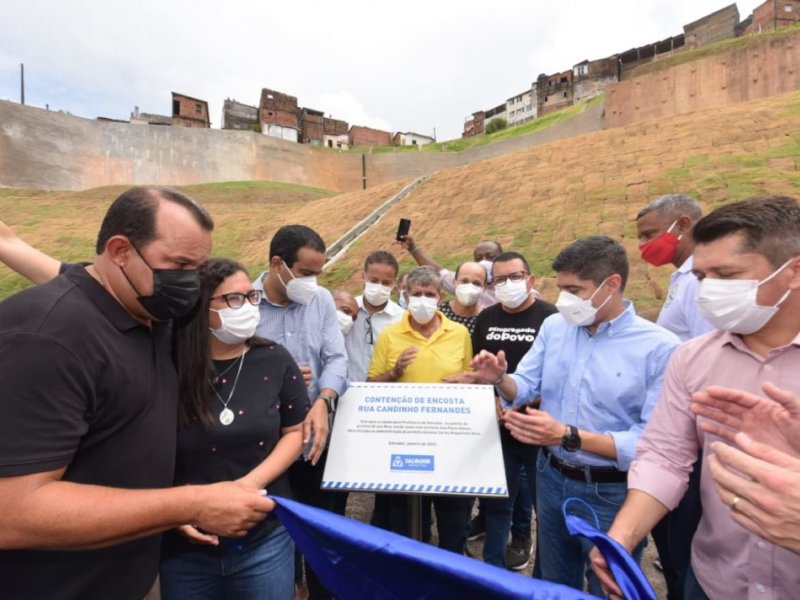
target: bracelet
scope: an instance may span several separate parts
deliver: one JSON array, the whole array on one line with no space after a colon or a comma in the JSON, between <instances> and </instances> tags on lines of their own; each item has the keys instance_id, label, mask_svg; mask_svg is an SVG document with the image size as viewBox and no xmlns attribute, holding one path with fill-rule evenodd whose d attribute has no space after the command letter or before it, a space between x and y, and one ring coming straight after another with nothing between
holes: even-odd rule
<instances>
[{"instance_id":1,"label":"bracelet","mask_svg":"<svg viewBox=\"0 0 800 600\"><path fill-rule=\"evenodd\" d=\"M409 252L412 254L416 253L419 249L419 248L416 244L413 248L409 249Z\"/></svg>"},{"instance_id":2,"label":"bracelet","mask_svg":"<svg viewBox=\"0 0 800 600\"><path fill-rule=\"evenodd\" d=\"M503 373L499 378L498 380L493 383L493 386L499 386L503 380L506 376L507 373Z\"/></svg>"}]
</instances>

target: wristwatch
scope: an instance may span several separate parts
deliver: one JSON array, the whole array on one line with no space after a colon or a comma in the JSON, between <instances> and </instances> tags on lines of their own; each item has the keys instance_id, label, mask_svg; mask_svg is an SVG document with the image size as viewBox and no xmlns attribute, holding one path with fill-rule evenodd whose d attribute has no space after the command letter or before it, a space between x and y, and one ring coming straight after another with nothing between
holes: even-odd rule
<instances>
[{"instance_id":1,"label":"wristwatch","mask_svg":"<svg viewBox=\"0 0 800 600\"><path fill-rule=\"evenodd\" d=\"M561 445L563 449L569 452L575 452L581 448L581 439L577 427L571 425L567 425L568 430L562 438Z\"/></svg>"},{"instance_id":2,"label":"wristwatch","mask_svg":"<svg viewBox=\"0 0 800 600\"><path fill-rule=\"evenodd\" d=\"M336 397L330 395L320 394L317 398L317 400L321 399L325 402L328 410L329 415L332 415L335 411L335 405Z\"/></svg>"}]
</instances>

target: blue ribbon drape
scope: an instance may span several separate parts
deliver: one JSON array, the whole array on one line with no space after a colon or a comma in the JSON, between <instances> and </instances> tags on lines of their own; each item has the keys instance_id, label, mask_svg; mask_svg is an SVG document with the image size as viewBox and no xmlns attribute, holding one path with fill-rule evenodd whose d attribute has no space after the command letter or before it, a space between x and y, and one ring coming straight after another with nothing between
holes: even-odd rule
<instances>
[{"instance_id":1,"label":"blue ribbon drape","mask_svg":"<svg viewBox=\"0 0 800 600\"><path fill-rule=\"evenodd\" d=\"M565 586L526 577L374 527L364 523L280 497L272 497L278 504L277 515L324 585L340 600L361 600L373 598L406 600L412 598L441 599L502 598L555 600L573 600L594 598L588 594ZM621 558L612 554L621 551L630 558L621 547L610 550L599 545L607 561L615 565ZM632 595L632 600L649 597Z\"/></svg>"}]
</instances>

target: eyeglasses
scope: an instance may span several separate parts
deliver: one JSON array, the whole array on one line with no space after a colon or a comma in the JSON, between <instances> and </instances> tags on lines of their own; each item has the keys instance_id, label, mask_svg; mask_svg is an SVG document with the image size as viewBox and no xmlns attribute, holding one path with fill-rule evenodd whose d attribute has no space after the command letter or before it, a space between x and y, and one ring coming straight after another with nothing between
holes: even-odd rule
<instances>
[{"instance_id":1,"label":"eyeglasses","mask_svg":"<svg viewBox=\"0 0 800 600\"><path fill-rule=\"evenodd\" d=\"M258 305L260 302L263 294L262 290L251 290L246 293L235 292L211 297L211 299L223 298L229 308L236 309L241 308L244 304L246 299L251 305Z\"/></svg>"},{"instance_id":2,"label":"eyeglasses","mask_svg":"<svg viewBox=\"0 0 800 600\"><path fill-rule=\"evenodd\" d=\"M371 322L371 316L368 316L365 320L365 340L368 344L373 345L374 343L374 335Z\"/></svg>"},{"instance_id":3,"label":"eyeglasses","mask_svg":"<svg viewBox=\"0 0 800 600\"><path fill-rule=\"evenodd\" d=\"M495 286L500 285L504 285L508 281L518 282L523 280L530 275L524 271L516 272L507 275L495 276L493 278L493 282Z\"/></svg>"}]
</instances>

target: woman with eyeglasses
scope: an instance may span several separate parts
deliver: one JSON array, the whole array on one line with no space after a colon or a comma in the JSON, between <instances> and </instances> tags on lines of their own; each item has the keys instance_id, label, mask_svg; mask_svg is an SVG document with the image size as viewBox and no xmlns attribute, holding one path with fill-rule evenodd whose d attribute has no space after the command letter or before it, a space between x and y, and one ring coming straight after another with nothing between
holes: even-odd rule
<instances>
[{"instance_id":1,"label":"woman with eyeglasses","mask_svg":"<svg viewBox=\"0 0 800 600\"><path fill-rule=\"evenodd\" d=\"M265 488L272 495L291 496L286 471L302 450L301 425L307 411L307 393L301 372L287 350L275 343L254 336L259 317L260 290L254 290L244 267L228 259L212 259L201 268L201 296L195 311L175 329L176 353L180 377L179 424L175 479L176 486L238 480L249 487ZM275 516L271 515L240 538L219 538L188 524L164 536L160 576L162 597L166 600L190 597L284 599L292 598L294 585L294 544Z\"/></svg>"}]
</instances>

